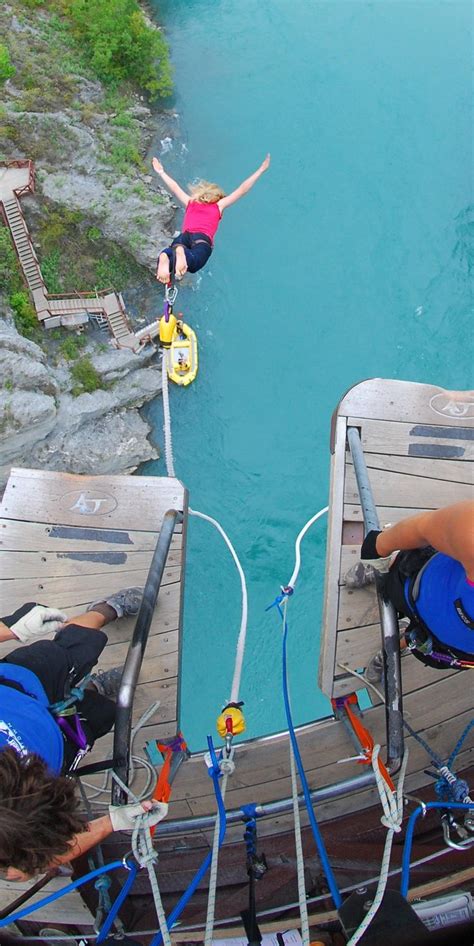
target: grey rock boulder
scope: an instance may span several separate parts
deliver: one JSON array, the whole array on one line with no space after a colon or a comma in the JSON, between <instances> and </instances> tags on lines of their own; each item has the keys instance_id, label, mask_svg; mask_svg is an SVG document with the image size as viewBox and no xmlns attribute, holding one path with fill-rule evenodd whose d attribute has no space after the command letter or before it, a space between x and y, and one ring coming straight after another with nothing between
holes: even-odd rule
<instances>
[{"instance_id":1,"label":"grey rock boulder","mask_svg":"<svg viewBox=\"0 0 474 946\"><path fill-rule=\"evenodd\" d=\"M0 377L4 385L13 386L17 389L28 390L42 393L47 395L56 396L59 389L53 374L41 361L37 361L30 357L5 348L0 347Z\"/></svg>"},{"instance_id":2,"label":"grey rock boulder","mask_svg":"<svg viewBox=\"0 0 474 946\"><path fill-rule=\"evenodd\" d=\"M137 410L123 410L92 419L74 432L68 431L57 431L33 451L32 457L33 465L39 465L51 470L85 474L120 474L133 472L141 463L157 457L157 452L147 439L150 429L148 425L140 416Z\"/></svg>"}]
</instances>

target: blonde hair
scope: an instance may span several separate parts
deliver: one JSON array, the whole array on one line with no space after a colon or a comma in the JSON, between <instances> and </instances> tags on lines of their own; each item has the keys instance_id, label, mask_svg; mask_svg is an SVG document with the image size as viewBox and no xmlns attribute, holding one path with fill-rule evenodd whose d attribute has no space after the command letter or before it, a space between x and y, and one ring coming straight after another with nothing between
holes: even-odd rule
<instances>
[{"instance_id":1,"label":"blonde hair","mask_svg":"<svg viewBox=\"0 0 474 946\"><path fill-rule=\"evenodd\" d=\"M209 204L216 203L222 198L226 196L224 191L216 183L212 183L204 180L201 180L189 185L191 199L198 202Z\"/></svg>"}]
</instances>

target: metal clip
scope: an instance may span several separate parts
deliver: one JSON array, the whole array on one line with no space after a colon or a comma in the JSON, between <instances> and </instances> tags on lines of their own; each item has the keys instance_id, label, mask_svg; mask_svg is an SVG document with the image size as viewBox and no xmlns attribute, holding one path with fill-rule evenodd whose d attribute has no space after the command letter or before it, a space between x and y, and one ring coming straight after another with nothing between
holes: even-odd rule
<instances>
[{"instance_id":1,"label":"metal clip","mask_svg":"<svg viewBox=\"0 0 474 946\"><path fill-rule=\"evenodd\" d=\"M468 845L470 847L471 839L467 837L467 833L464 828L456 823L452 817L446 812L441 817L443 836L445 843L448 847L458 850L464 850ZM461 843L457 843L452 840L450 834L450 830L451 826L455 828L459 836L462 837L465 835L465 839Z\"/></svg>"},{"instance_id":2,"label":"metal clip","mask_svg":"<svg viewBox=\"0 0 474 946\"><path fill-rule=\"evenodd\" d=\"M177 298L178 292L178 288L169 284L165 288L165 300L172 306Z\"/></svg>"},{"instance_id":3,"label":"metal clip","mask_svg":"<svg viewBox=\"0 0 474 946\"><path fill-rule=\"evenodd\" d=\"M427 807L425 802L417 796L404 792L403 795L404 799L413 801L417 806L421 807L422 811L422 818L425 818L427 813Z\"/></svg>"}]
</instances>

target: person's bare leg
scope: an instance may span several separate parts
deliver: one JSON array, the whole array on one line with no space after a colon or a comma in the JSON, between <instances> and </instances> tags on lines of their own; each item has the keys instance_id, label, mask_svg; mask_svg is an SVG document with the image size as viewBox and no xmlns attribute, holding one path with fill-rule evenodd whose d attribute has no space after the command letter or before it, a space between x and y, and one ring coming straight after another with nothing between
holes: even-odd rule
<instances>
[{"instance_id":1,"label":"person's bare leg","mask_svg":"<svg viewBox=\"0 0 474 946\"><path fill-rule=\"evenodd\" d=\"M166 284L169 280L170 276L170 268L168 255L162 251L159 256L157 275L157 279L161 282Z\"/></svg>"},{"instance_id":2,"label":"person's bare leg","mask_svg":"<svg viewBox=\"0 0 474 946\"><path fill-rule=\"evenodd\" d=\"M107 618L101 613L93 611L89 612L83 613L72 617L64 624L64 628L70 624L73 624L92 629L100 629L112 620L115 620L116 616ZM114 609L110 609L111 613Z\"/></svg>"},{"instance_id":3,"label":"person's bare leg","mask_svg":"<svg viewBox=\"0 0 474 946\"><path fill-rule=\"evenodd\" d=\"M188 267L184 250L183 246L177 245L175 249L176 251L176 256L175 273L177 278L182 278L187 271Z\"/></svg>"}]
</instances>

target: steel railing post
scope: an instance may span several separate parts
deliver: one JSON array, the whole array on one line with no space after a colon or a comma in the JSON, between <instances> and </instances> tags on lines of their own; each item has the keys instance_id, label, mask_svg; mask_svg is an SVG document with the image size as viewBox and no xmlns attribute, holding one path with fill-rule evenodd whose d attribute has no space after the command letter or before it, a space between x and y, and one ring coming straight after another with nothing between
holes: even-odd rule
<instances>
[{"instance_id":1,"label":"steel railing post","mask_svg":"<svg viewBox=\"0 0 474 946\"><path fill-rule=\"evenodd\" d=\"M183 515L176 510L168 510L165 514L145 585L143 596L132 637L127 654L118 694L113 747L114 770L123 782L127 785L130 761L130 740L134 695L148 638L149 631L176 522ZM112 787L112 804L125 804L128 798L115 781Z\"/></svg>"},{"instance_id":2,"label":"steel railing post","mask_svg":"<svg viewBox=\"0 0 474 946\"><path fill-rule=\"evenodd\" d=\"M387 743L387 763L392 773L400 767L404 749L402 701L402 691L398 621L396 611L392 603L385 600L382 593L383 579L379 572L375 571L376 586L382 635ZM365 534L372 530L380 530L379 519L372 492L359 432L356 427L348 427L347 433L364 520Z\"/></svg>"}]
</instances>

